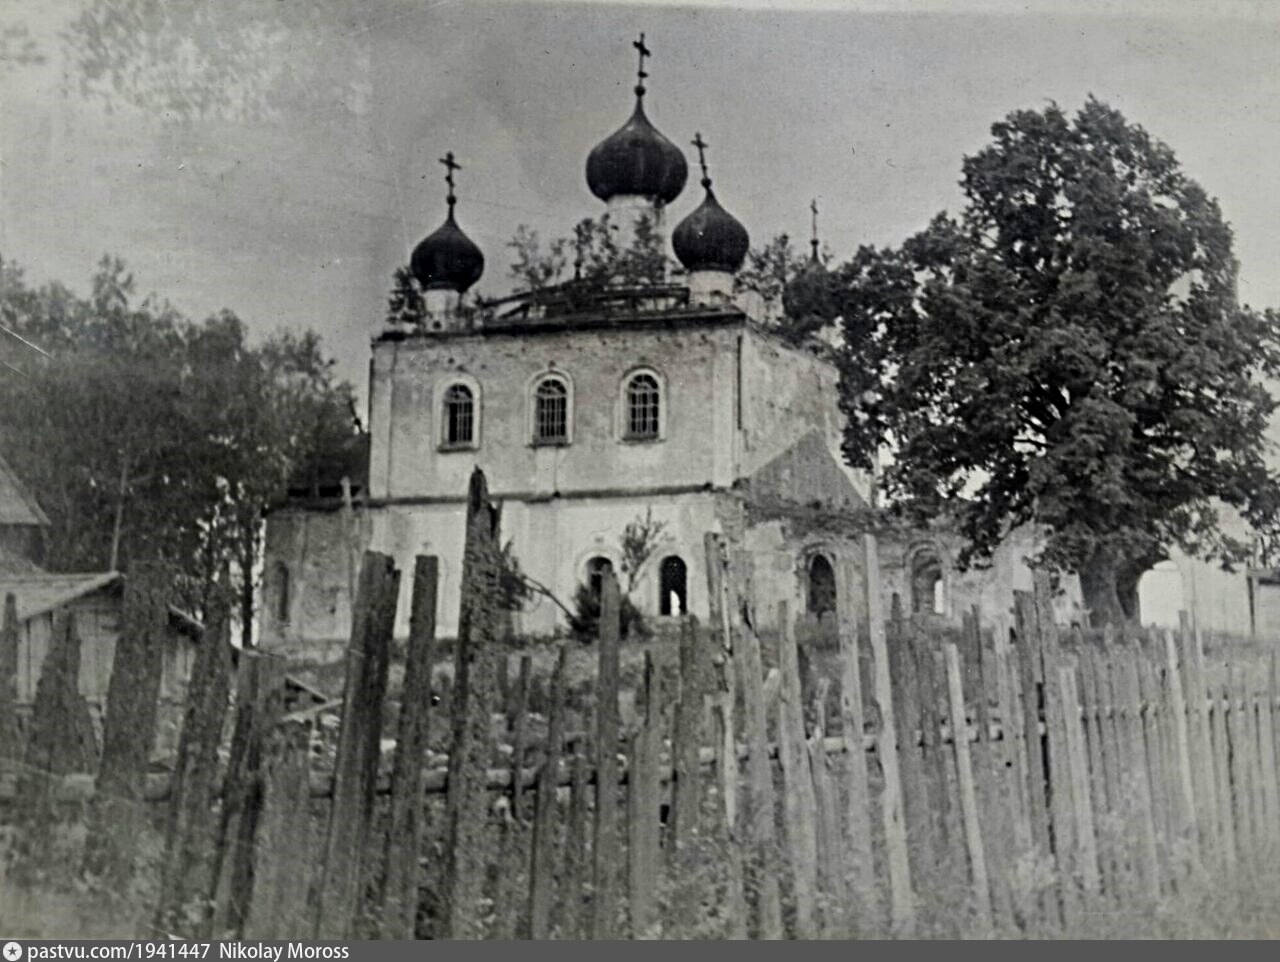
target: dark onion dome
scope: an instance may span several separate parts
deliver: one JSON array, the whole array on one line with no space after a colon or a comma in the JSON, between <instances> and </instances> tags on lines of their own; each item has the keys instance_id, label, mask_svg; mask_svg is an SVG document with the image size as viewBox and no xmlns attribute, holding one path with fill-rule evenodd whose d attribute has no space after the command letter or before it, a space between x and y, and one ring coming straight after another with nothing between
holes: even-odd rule
<instances>
[{"instance_id":1,"label":"dark onion dome","mask_svg":"<svg viewBox=\"0 0 1280 962\"><path fill-rule=\"evenodd\" d=\"M443 224L419 243L410 256L412 273L424 290L445 289L463 293L479 280L485 267L483 253L458 226L454 218L452 197L447 217Z\"/></svg>"},{"instance_id":2,"label":"dark onion dome","mask_svg":"<svg viewBox=\"0 0 1280 962\"><path fill-rule=\"evenodd\" d=\"M735 273L741 268L749 249L749 235L744 226L720 205L711 188L709 180L703 180L706 193L702 204L679 223L672 233L672 243L676 256L688 271L712 270Z\"/></svg>"},{"instance_id":3,"label":"dark onion dome","mask_svg":"<svg viewBox=\"0 0 1280 962\"><path fill-rule=\"evenodd\" d=\"M587 158L586 175L589 188L595 196L606 202L616 196L635 195L649 197L668 204L677 198L687 182L688 168L683 153L651 124L643 109L643 94L638 92L635 110L628 122L594 147Z\"/></svg>"}]
</instances>

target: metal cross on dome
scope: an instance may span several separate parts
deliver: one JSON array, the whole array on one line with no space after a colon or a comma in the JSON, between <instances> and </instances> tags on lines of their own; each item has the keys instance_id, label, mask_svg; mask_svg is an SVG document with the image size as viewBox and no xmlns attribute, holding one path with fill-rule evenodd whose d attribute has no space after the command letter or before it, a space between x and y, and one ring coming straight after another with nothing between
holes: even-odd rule
<instances>
[{"instance_id":1,"label":"metal cross on dome","mask_svg":"<svg viewBox=\"0 0 1280 962\"><path fill-rule=\"evenodd\" d=\"M705 150L710 146L702 137L700 132L696 132L692 143L698 151L699 164L701 169L702 177L702 184L705 188L710 186L710 180L705 155Z\"/></svg>"},{"instance_id":2,"label":"metal cross on dome","mask_svg":"<svg viewBox=\"0 0 1280 962\"><path fill-rule=\"evenodd\" d=\"M636 91L638 95L644 93L644 81L649 75L645 70L645 59L651 56L651 52L645 44L645 34L641 32L637 41L633 41L632 45L638 52L638 59L639 63L637 72L638 80Z\"/></svg>"},{"instance_id":3,"label":"metal cross on dome","mask_svg":"<svg viewBox=\"0 0 1280 962\"><path fill-rule=\"evenodd\" d=\"M449 150L444 157L437 160L447 169L446 178L446 182L448 187L447 202L451 208L456 203L454 175L455 171L462 169L462 166L455 161L453 153Z\"/></svg>"},{"instance_id":4,"label":"metal cross on dome","mask_svg":"<svg viewBox=\"0 0 1280 962\"><path fill-rule=\"evenodd\" d=\"M817 260L819 243L817 218L818 214L818 207L816 202L816 198L811 200L810 208L811 212L811 244L813 259Z\"/></svg>"}]
</instances>

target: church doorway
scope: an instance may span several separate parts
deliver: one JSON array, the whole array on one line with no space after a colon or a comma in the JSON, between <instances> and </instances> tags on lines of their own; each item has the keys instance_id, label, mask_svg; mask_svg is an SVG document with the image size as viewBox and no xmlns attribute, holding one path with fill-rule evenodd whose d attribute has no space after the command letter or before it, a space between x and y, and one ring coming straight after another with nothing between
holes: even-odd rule
<instances>
[{"instance_id":1,"label":"church doorway","mask_svg":"<svg viewBox=\"0 0 1280 962\"><path fill-rule=\"evenodd\" d=\"M913 614L946 614L945 582L940 558L931 550L926 549L916 554L911 565L910 576L911 609Z\"/></svg>"},{"instance_id":2,"label":"church doorway","mask_svg":"<svg viewBox=\"0 0 1280 962\"><path fill-rule=\"evenodd\" d=\"M826 556L817 553L811 559L808 566L807 607L808 613L819 618L829 612L834 612L836 607L836 581L833 566Z\"/></svg>"},{"instance_id":3,"label":"church doorway","mask_svg":"<svg viewBox=\"0 0 1280 962\"><path fill-rule=\"evenodd\" d=\"M672 555L661 561L659 572L659 613L664 616L685 614L687 610L687 569L684 561L680 557Z\"/></svg>"},{"instance_id":4,"label":"church doorway","mask_svg":"<svg viewBox=\"0 0 1280 962\"><path fill-rule=\"evenodd\" d=\"M586 565L587 583L593 597L599 599L602 595L604 576L613 570L612 562L608 558L601 556L596 556L589 559Z\"/></svg>"}]
</instances>

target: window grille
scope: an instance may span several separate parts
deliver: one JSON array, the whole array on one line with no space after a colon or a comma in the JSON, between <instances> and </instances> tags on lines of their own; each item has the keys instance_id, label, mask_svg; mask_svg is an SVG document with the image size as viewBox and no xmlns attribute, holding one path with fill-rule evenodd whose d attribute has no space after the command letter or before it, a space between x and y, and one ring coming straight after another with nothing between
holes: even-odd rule
<instances>
[{"instance_id":1,"label":"window grille","mask_svg":"<svg viewBox=\"0 0 1280 962\"><path fill-rule=\"evenodd\" d=\"M445 412L445 429L444 444L451 446L472 444L474 440L474 405L472 391L466 385L456 384L447 389L444 400Z\"/></svg>"},{"instance_id":2,"label":"window grille","mask_svg":"<svg viewBox=\"0 0 1280 962\"><path fill-rule=\"evenodd\" d=\"M656 438L659 434L659 406L660 402L658 382L654 376L644 373L633 376L627 386L627 427L626 436L630 438Z\"/></svg>"},{"instance_id":3,"label":"window grille","mask_svg":"<svg viewBox=\"0 0 1280 962\"><path fill-rule=\"evenodd\" d=\"M568 417L568 391L564 382L555 378L549 378L540 382L536 388L535 397L534 441L548 443L567 442L568 438L567 421Z\"/></svg>"}]
</instances>

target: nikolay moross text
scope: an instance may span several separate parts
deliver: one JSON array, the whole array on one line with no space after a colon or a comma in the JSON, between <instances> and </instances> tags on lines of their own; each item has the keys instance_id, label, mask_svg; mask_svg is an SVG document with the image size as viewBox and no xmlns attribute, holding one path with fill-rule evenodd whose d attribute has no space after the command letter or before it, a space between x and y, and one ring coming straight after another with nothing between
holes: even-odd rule
<instances>
[{"instance_id":1,"label":"nikolay moross text","mask_svg":"<svg viewBox=\"0 0 1280 962\"><path fill-rule=\"evenodd\" d=\"M292 942L285 946L273 946L262 943L236 943L219 943L220 958L239 960L261 960L261 962L279 962L283 959L326 960L349 959L349 948L345 946L323 945L306 945L300 942Z\"/></svg>"}]
</instances>

